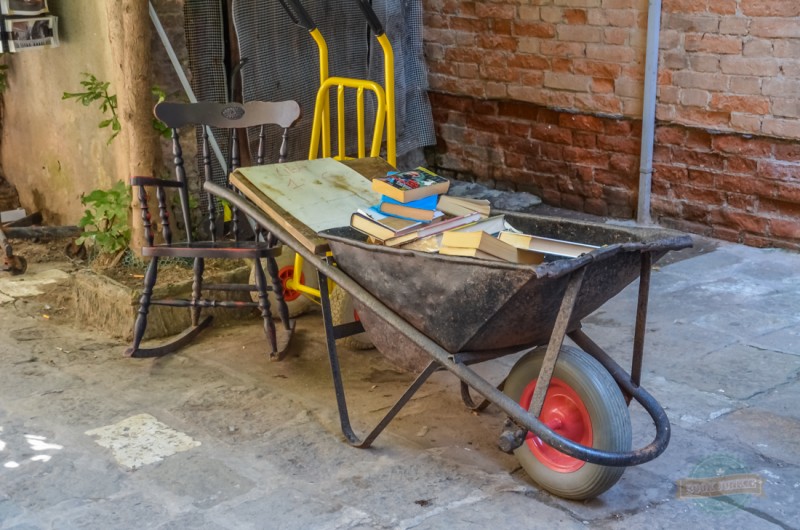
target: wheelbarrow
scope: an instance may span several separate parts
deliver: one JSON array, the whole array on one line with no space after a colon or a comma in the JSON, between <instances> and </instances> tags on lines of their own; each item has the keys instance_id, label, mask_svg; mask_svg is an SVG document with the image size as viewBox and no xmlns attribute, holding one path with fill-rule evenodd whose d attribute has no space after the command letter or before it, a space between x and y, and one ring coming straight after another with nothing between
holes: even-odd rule
<instances>
[{"instance_id":1,"label":"wheelbarrow","mask_svg":"<svg viewBox=\"0 0 800 530\"><path fill-rule=\"evenodd\" d=\"M434 372L445 369L460 379L462 399L469 408L480 411L492 403L509 417L499 442L500 449L514 453L530 477L543 488L564 498L587 499L603 493L617 482L627 467L651 461L665 451L671 434L668 418L659 404L640 384L651 265L669 251L691 247L691 237L662 229L632 228L502 211L511 225L527 233L600 246L574 259L549 260L535 266L437 255L368 244L359 233L347 227L319 233L328 240L333 256L320 258L245 198L208 183L206 189L235 204L316 267L318 271L327 346L342 431L349 444L366 449ZM382 354L397 365L420 374L390 410L362 440L351 426L335 340L365 329ZM581 321L638 278L639 285L631 370L627 373L581 329ZM331 279L353 297L361 321L333 326L327 280ZM634 399L649 413L657 433L648 445L632 450L632 429L627 405ZM525 351L498 388L473 370L470 365ZM470 392L480 393L484 400L476 405ZM579 348L562 345L567 335Z\"/></svg>"}]
</instances>

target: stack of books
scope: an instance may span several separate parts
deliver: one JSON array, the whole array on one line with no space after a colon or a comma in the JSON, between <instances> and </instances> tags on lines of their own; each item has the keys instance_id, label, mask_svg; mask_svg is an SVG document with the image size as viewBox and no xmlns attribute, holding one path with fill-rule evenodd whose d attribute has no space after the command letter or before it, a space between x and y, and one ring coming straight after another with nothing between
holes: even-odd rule
<instances>
[{"instance_id":1,"label":"stack of books","mask_svg":"<svg viewBox=\"0 0 800 530\"><path fill-rule=\"evenodd\" d=\"M368 235L375 242L389 246L398 246L479 220L487 216L489 211L489 201L465 199L466 203L462 203L460 198L445 196L449 189L450 181L425 168L419 167L414 170L388 173L386 177L372 179L372 189L381 194L380 203L369 208L360 209L351 216L351 226ZM474 208L465 207L464 204L473 204Z\"/></svg>"},{"instance_id":2,"label":"stack of books","mask_svg":"<svg viewBox=\"0 0 800 530\"><path fill-rule=\"evenodd\" d=\"M591 251L595 246L534 236L521 233L508 224L502 215L490 217L490 201L447 195L450 181L422 167L410 171L391 172L385 177L372 179L372 190L381 194L380 202L374 206L359 209L352 214L350 221L352 227L368 235L371 242L388 246L448 255L524 264L540 264L548 257L575 257Z\"/></svg>"}]
</instances>

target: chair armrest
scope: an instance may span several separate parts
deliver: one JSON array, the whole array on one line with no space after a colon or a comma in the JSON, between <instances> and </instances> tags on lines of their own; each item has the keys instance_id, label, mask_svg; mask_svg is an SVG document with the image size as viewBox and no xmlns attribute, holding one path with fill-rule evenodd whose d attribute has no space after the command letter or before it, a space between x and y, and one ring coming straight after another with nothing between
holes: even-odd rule
<instances>
[{"instance_id":1,"label":"chair armrest","mask_svg":"<svg viewBox=\"0 0 800 530\"><path fill-rule=\"evenodd\" d=\"M183 186L183 184L177 181L169 180L148 176L135 176L130 178L130 184L133 186L157 186L171 188L179 188Z\"/></svg>"}]
</instances>

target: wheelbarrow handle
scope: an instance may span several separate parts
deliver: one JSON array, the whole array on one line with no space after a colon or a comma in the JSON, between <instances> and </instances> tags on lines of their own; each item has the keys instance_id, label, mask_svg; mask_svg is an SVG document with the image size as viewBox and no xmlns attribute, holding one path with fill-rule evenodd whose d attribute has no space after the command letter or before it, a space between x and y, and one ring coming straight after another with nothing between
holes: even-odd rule
<instances>
[{"instance_id":1,"label":"wheelbarrow handle","mask_svg":"<svg viewBox=\"0 0 800 530\"><path fill-rule=\"evenodd\" d=\"M294 23L310 32L315 30L317 27L312 18L298 0L279 0L284 9L292 21Z\"/></svg>"},{"instance_id":2,"label":"wheelbarrow handle","mask_svg":"<svg viewBox=\"0 0 800 530\"><path fill-rule=\"evenodd\" d=\"M368 24L376 37L379 37L385 33L383 26L372 7L369 0L356 0L358 5L366 19Z\"/></svg>"}]
</instances>

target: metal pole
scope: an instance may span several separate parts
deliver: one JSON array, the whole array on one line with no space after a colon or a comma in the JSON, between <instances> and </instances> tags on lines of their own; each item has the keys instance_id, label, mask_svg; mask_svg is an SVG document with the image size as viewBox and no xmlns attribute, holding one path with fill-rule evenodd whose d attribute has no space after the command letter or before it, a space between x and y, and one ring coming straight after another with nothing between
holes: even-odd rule
<instances>
[{"instance_id":1,"label":"metal pole","mask_svg":"<svg viewBox=\"0 0 800 530\"><path fill-rule=\"evenodd\" d=\"M643 102L643 127L641 140L640 159L639 193L637 209L637 222L646 225L652 224L650 211L651 203L651 191L653 167L653 155L657 90L658 62L661 9L661 0L650 0L648 14L644 89Z\"/></svg>"}]
</instances>

